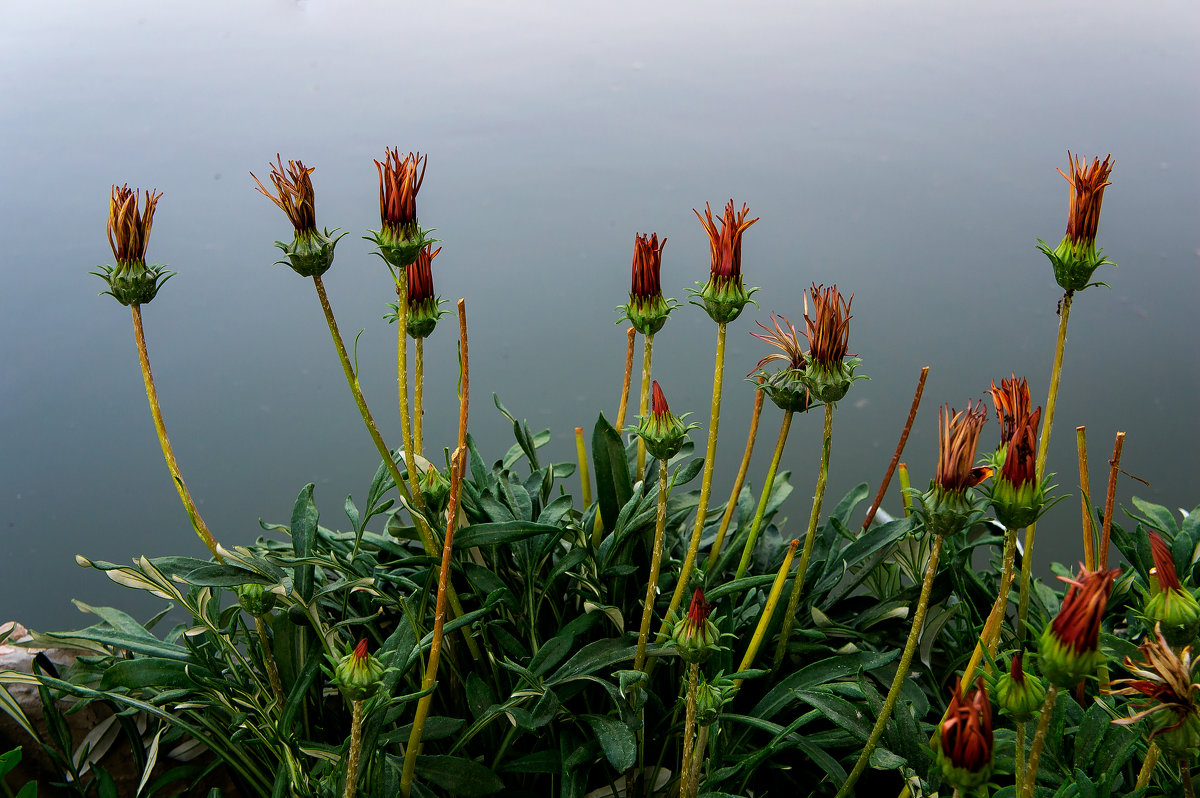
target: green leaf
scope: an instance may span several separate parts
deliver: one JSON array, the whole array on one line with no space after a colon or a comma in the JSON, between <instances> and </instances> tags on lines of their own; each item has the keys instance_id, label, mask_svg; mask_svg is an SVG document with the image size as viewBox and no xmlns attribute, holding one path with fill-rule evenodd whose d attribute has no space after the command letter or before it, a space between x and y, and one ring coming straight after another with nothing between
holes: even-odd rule
<instances>
[{"instance_id":1,"label":"green leaf","mask_svg":"<svg viewBox=\"0 0 1200 798\"><path fill-rule=\"evenodd\" d=\"M561 527L525 521L505 521L474 524L463 528L457 532L454 538L454 548L463 550L478 546L489 546L501 544L510 544L528 538L544 534L561 535L564 531Z\"/></svg>"},{"instance_id":2,"label":"green leaf","mask_svg":"<svg viewBox=\"0 0 1200 798\"><path fill-rule=\"evenodd\" d=\"M633 731L624 723L608 716L589 715L582 715L582 720L588 723L597 739L607 759L614 769L622 773L632 767L636 760L636 738Z\"/></svg>"},{"instance_id":3,"label":"green leaf","mask_svg":"<svg viewBox=\"0 0 1200 798\"><path fill-rule=\"evenodd\" d=\"M846 527L850 527L850 518L854 511L855 507L867 497L869 490L867 482L861 482L846 493L830 513L830 518L836 518Z\"/></svg>"},{"instance_id":4,"label":"green leaf","mask_svg":"<svg viewBox=\"0 0 1200 798\"><path fill-rule=\"evenodd\" d=\"M1171 512L1165 507L1149 502L1137 497L1133 497L1132 501L1134 505L1143 515L1138 515L1124 508L1127 515L1173 538L1178 533L1179 528Z\"/></svg>"},{"instance_id":5,"label":"green leaf","mask_svg":"<svg viewBox=\"0 0 1200 798\"><path fill-rule=\"evenodd\" d=\"M612 638L592 643L583 647L546 680L547 685L555 685L576 677L595 672L602 669L607 670L613 665L624 660L632 659L636 652L636 645L628 645L620 638Z\"/></svg>"},{"instance_id":6,"label":"green leaf","mask_svg":"<svg viewBox=\"0 0 1200 798\"><path fill-rule=\"evenodd\" d=\"M1092 704L1084 715L1083 721L1075 732L1074 739L1074 762L1081 767L1093 762L1097 750L1109 727L1111 718L1106 708L1098 704Z\"/></svg>"},{"instance_id":7,"label":"green leaf","mask_svg":"<svg viewBox=\"0 0 1200 798\"><path fill-rule=\"evenodd\" d=\"M314 484L309 482L299 493L293 507L291 519L290 530L295 555L300 558L306 558L313 555L313 544L316 538L319 514L313 500ZM310 565L297 566L295 578L296 590L306 603L312 599L314 575L314 566Z\"/></svg>"},{"instance_id":8,"label":"green leaf","mask_svg":"<svg viewBox=\"0 0 1200 798\"><path fill-rule=\"evenodd\" d=\"M189 664L180 660L151 657L144 657L135 659L118 661L104 671L99 684L99 690L109 690L119 687L132 689L149 688L158 689L193 688L197 685L196 677L212 677L211 672L195 664Z\"/></svg>"},{"instance_id":9,"label":"green leaf","mask_svg":"<svg viewBox=\"0 0 1200 798\"><path fill-rule=\"evenodd\" d=\"M632 494L632 484L624 448L620 435L601 413L592 432L592 452L596 482L598 503L604 528L611 530L615 527L617 516Z\"/></svg>"},{"instance_id":10,"label":"green leaf","mask_svg":"<svg viewBox=\"0 0 1200 798\"><path fill-rule=\"evenodd\" d=\"M524 773L553 774L558 772L560 768L560 756L558 751L550 750L545 750L532 753L501 764L499 770L506 773Z\"/></svg>"},{"instance_id":11,"label":"green leaf","mask_svg":"<svg viewBox=\"0 0 1200 798\"><path fill-rule=\"evenodd\" d=\"M889 652L858 652L836 655L808 666L780 680L759 702L751 714L764 718L769 718L796 700L796 691L806 689L838 680L855 679L859 670L872 671L889 663L898 657L900 652L894 650Z\"/></svg>"},{"instance_id":12,"label":"green leaf","mask_svg":"<svg viewBox=\"0 0 1200 798\"><path fill-rule=\"evenodd\" d=\"M115 631L105 625L98 625L82 630L60 633L44 633L38 638L57 642L63 647L80 647L95 651L95 646L90 646L86 643L99 644L153 657L162 657L190 662L195 662L190 653L186 648L159 640L148 633L138 635Z\"/></svg>"},{"instance_id":13,"label":"green leaf","mask_svg":"<svg viewBox=\"0 0 1200 798\"><path fill-rule=\"evenodd\" d=\"M252 571L229 565L219 564L206 564L201 567L189 572L181 577L189 584L196 586L223 587L235 587L245 584L271 584L271 580Z\"/></svg>"},{"instance_id":14,"label":"green leaf","mask_svg":"<svg viewBox=\"0 0 1200 798\"><path fill-rule=\"evenodd\" d=\"M827 692L815 690L797 691L798 697L818 710L837 726L848 732L857 739L865 743L871 733L871 727L864 716L855 705L845 699Z\"/></svg>"},{"instance_id":15,"label":"green leaf","mask_svg":"<svg viewBox=\"0 0 1200 798\"><path fill-rule=\"evenodd\" d=\"M22 750L18 747L0 755L0 780L14 769L21 762Z\"/></svg>"},{"instance_id":16,"label":"green leaf","mask_svg":"<svg viewBox=\"0 0 1200 798\"><path fill-rule=\"evenodd\" d=\"M474 798L495 793L504 789L504 782L487 767L473 760L460 757L441 755L422 755L417 757L415 770L418 777L462 798Z\"/></svg>"}]
</instances>

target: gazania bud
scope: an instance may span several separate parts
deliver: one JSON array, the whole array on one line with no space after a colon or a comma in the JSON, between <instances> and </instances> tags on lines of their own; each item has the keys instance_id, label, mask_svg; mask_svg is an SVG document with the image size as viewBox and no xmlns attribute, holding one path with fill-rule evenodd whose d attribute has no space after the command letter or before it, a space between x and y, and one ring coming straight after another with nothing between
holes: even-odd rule
<instances>
[{"instance_id":1,"label":"gazania bud","mask_svg":"<svg viewBox=\"0 0 1200 798\"><path fill-rule=\"evenodd\" d=\"M419 477L419 487L427 510L434 514L440 514L445 511L448 503L450 491L450 484L446 477L432 464Z\"/></svg>"},{"instance_id":2,"label":"gazania bud","mask_svg":"<svg viewBox=\"0 0 1200 798\"><path fill-rule=\"evenodd\" d=\"M632 264L631 286L628 305L620 306L616 309L623 314L618 323L627 319L636 331L644 335L653 335L661 329L674 306L675 299L665 299L661 289L660 271L661 267L661 254L666 242L665 237L660 244L655 232L648 236L635 234L635 249Z\"/></svg>"},{"instance_id":3,"label":"gazania bud","mask_svg":"<svg viewBox=\"0 0 1200 798\"><path fill-rule=\"evenodd\" d=\"M387 149L384 163L375 161L379 175L381 229L363 237L375 242L384 261L397 270L403 270L416 259L421 251L433 241L419 225L416 210L416 196L423 182L427 158L411 152L401 160L398 150Z\"/></svg>"},{"instance_id":4,"label":"gazania bud","mask_svg":"<svg viewBox=\"0 0 1200 798\"><path fill-rule=\"evenodd\" d=\"M999 389L994 382L990 390L998 419L1002 429L1000 446L993 457L993 465L998 472L993 481L989 498L998 521L1010 529L1019 529L1035 522L1046 508L1047 481L1038 482L1035 456L1041 412L1040 407L1030 412L1029 390L1026 379L1017 379L1014 374L1011 379L1002 379Z\"/></svg>"},{"instance_id":5,"label":"gazania bud","mask_svg":"<svg viewBox=\"0 0 1200 798\"><path fill-rule=\"evenodd\" d=\"M1160 624L1163 636L1173 646L1190 645L1200 630L1200 603L1181 583L1176 572L1171 552L1163 538L1156 531L1149 531L1149 537L1159 589L1147 598L1144 607L1144 615L1149 625Z\"/></svg>"},{"instance_id":6,"label":"gazania bud","mask_svg":"<svg viewBox=\"0 0 1200 798\"><path fill-rule=\"evenodd\" d=\"M982 404L973 405L969 401L967 410L956 412L947 405L939 408L939 457L936 475L929 490L921 496L917 511L930 532L937 535L951 535L959 532L975 509L975 502L970 490L992 474L992 468L974 466L980 430L986 421L986 410Z\"/></svg>"},{"instance_id":7,"label":"gazania bud","mask_svg":"<svg viewBox=\"0 0 1200 798\"><path fill-rule=\"evenodd\" d=\"M653 381L651 412L648 417L640 419L636 432L645 444L646 450L652 457L664 461L677 454L684 443L688 430L696 425L685 426L682 420L689 414L677 418L670 410L663 393L657 381Z\"/></svg>"},{"instance_id":8,"label":"gazania bud","mask_svg":"<svg viewBox=\"0 0 1200 798\"><path fill-rule=\"evenodd\" d=\"M1095 246L1098 224L1105 188L1110 185L1109 179L1113 166L1110 154L1102 163L1098 157L1090 164L1068 152L1071 174L1058 170L1071 186L1071 191L1066 232L1059 246L1053 250L1042 240L1038 239L1038 247L1051 261L1056 282L1070 294L1096 284L1090 281L1094 272L1101 265L1116 265L1103 256L1103 251Z\"/></svg>"},{"instance_id":9,"label":"gazania bud","mask_svg":"<svg viewBox=\"0 0 1200 798\"><path fill-rule=\"evenodd\" d=\"M766 333L751 333L751 335L776 347L782 351L769 354L759 361L751 375L756 375L765 393L777 407L786 412L807 412L811 403L810 390L805 381L806 358L795 327L786 317L772 313L771 318L774 331L760 322L756 322ZM776 361L782 362L784 366L772 373L767 371L765 365Z\"/></svg>"},{"instance_id":10,"label":"gazania bud","mask_svg":"<svg viewBox=\"0 0 1200 798\"><path fill-rule=\"evenodd\" d=\"M345 233L335 236L327 229L323 232L317 230L315 219L315 195L310 176L314 168L304 166L302 162L289 160L286 172L277 153L277 163L271 165L270 179L276 191L271 192L251 173L261 193L283 210L293 225L295 238L289 244L276 240L275 245L283 252L287 260L278 262L288 266L300 276L315 277L324 274L332 265L336 243Z\"/></svg>"},{"instance_id":11,"label":"gazania bud","mask_svg":"<svg viewBox=\"0 0 1200 798\"><path fill-rule=\"evenodd\" d=\"M428 337L434 329L438 320L449 311L440 310L441 300L434 295L431 263L441 250L441 246L434 251L431 244L424 247L418 254L415 260L407 266L407 290L408 309L406 330L409 336L415 339Z\"/></svg>"},{"instance_id":12,"label":"gazania bud","mask_svg":"<svg viewBox=\"0 0 1200 798\"><path fill-rule=\"evenodd\" d=\"M967 791L973 790L987 782L992 770L993 737L991 708L982 679L965 696L961 695L960 683L956 682L950 704L938 728L936 735L936 753L945 779L956 788Z\"/></svg>"},{"instance_id":13,"label":"gazania bud","mask_svg":"<svg viewBox=\"0 0 1200 798\"><path fill-rule=\"evenodd\" d=\"M736 691L734 683L728 678L720 674L710 680L701 678L697 686L696 699L696 718L698 725L702 727L711 725L718 719L725 704L731 700Z\"/></svg>"},{"instance_id":14,"label":"gazania bud","mask_svg":"<svg viewBox=\"0 0 1200 798\"><path fill-rule=\"evenodd\" d=\"M370 698L377 692L381 685L384 669L378 659L368 653L366 637L358 642L355 648L338 662L334 674L334 680L342 695L352 701L360 701Z\"/></svg>"},{"instance_id":15,"label":"gazania bud","mask_svg":"<svg viewBox=\"0 0 1200 798\"><path fill-rule=\"evenodd\" d=\"M705 600L703 590L698 588L694 594L686 617L676 623L672 632L672 639L684 660L692 664L702 663L720 648L720 633L714 622L708 618L712 607Z\"/></svg>"},{"instance_id":16,"label":"gazania bud","mask_svg":"<svg viewBox=\"0 0 1200 798\"><path fill-rule=\"evenodd\" d=\"M111 295L121 304L126 306L146 304L155 297L160 287L174 274L161 265L146 266L145 255L157 202L163 194L149 190L145 191L145 204L139 214L139 193L125 185L111 187L108 235L116 266L97 266L99 270L91 273L107 281L108 290L101 293Z\"/></svg>"},{"instance_id":17,"label":"gazania bud","mask_svg":"<svg viewBox=\"0 0 1200 798\"><path fill-rule=\"evenodd\" d=\"M1120 569L1089 571L1081 566L1080 575L1074 579L1061 578L1070 585L1057 616L1044 630L1039 640L1039 661L1042 673L1052 683L1069 689L1086 677L1094 674L1105 659L1099 648L1099 633L1103 614L1115 579L1120 573Z\"/></svg>"},{"instance_id":18,"label":"gazania bud","mask_svg":"<svg viewBox=\"0 0 1200 798\"><path fill-rule=\"evenodd\" d=\"M1002 712L1019 722L1026 722L1032 719L1045 700L1046 688L1039 678L1024 671L1022 664L1022 651L1017 651L1012 658L1010 672L1000 675L996 680L993 692L997 703Z\"/></svg>"},{"instance_id":19,"label":"gazania bud","mask_svg":"<svg viewBox=\"0 0 1200 798\"><path fill-rule=\"evenodd\" d=\"M745 230L756 222L758 218L746 221L750 209L744 204L740 212L736 212L732 198L727 205L719 229L712 215L710 206L706 203L705 217L694 210L709 236L711 260L710 277L700 291L690 291L694 296L699 297L701 305L713 320L719 324L727 323L737 318L757 288L744 289L741 271L741 237Z\"/></svg>"},{"instance_id":20,"label":"gazania bud","mask_svg":"<svg viewBox=\"0 0 1200 798\"><path fill-rule=\"evenodd\" d=\"M808 315L806 299L805 306L806 337L809 341L809 351L803 379L813 397L822 403L836 402L842 399L856 379L867 379L861 375L856 377L853 372L861 362L860 358L848 356L848 324L851 317L849 311L853 296L848 300L841 295L835 284L825 288L814 283L810 290L814 311L812 317Z\"/></svg>"},{"instance_id":21,"label":"gazania bud","mask_svg":"<svg viewBox=\"0 0 1200 798\"><path fill-rule=\"evenodd\" d=\"M247 583L237 587L236 592L240 606L249 614L254 617L262 617L271 611L276 604L278 596L270 590L270 586L258 583Z\"/></svg>"}]
</instances>

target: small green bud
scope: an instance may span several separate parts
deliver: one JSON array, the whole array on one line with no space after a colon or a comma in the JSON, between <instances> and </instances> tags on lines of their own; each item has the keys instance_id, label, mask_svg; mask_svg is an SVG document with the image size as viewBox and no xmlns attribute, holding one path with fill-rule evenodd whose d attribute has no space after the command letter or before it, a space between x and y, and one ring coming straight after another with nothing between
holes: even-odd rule
<instances>
[{"instance_id":1,"label":"small green bud","mask_svg":"<svg viewBox=\"0 0 1200 798\"><path fill-rule=\"evenodd\" d=\"M426 510L435 515L443 513L447 507L450 491L450 483L432 463L419 477L419 486L425 505Z\"/></svg>"},{"instance_id":2,"label":"small green bud","mask_svg":"<svg viewBox=\"0 0 1200 798\"><path fill-rule=\"evenodd\" d=\"M694 594L686 617L675 623L672 633L672 639L681 656L689 663L695 664L702 663L720 649L720 633L714 622L708 618L712 608L705 600L703 590L698 588Z\"/></svg>"},{"instance_id":3,"label":"small green bud","mask_svg":"<svg viewBox=\"0 0 1200 798\"><path fill-rule=\"evenodd\" d=\"M1046 688L1039 678L1025 672L1022 666L1022 655L1020 651L1013 655L1009 673L1003 674L997 678L993 692L997 704L1002 712L1019 722L1026 722L1032 720L1035 714L1040 708L1045 699Z\"/></svg>"},{"instance_id":4,"label":"small green bud","mask_svg":"<svg viewBox=\"0 0 1200 798\"><path fill-rule=\"evenodd\" d=\"M338 662L334 674L334 680L342 695L352 701L360 701L372 697L380 688L384 671L381 662L367 652L367 641L364 637L358 643L354 650L346 655Z\"/></svg>"},{"instance_id":5,"label":"small green bud","mask_svg":"<svg viewBox=\"0 0 1200 798\"><path fill-rule=\"evenodd\" d=\"M292 242L286 244L280 241L274 243L284 254L287 259L276 262L288 266L297 274L304 277L313 277L322 275L333 265L335 245L346 233L334 236L337 231L326 230L322 233L314 229L306 233L297 233Z\"/></svg>"},{"instance_id":6,"label":"small green bud","mask_svg":"<svg viewBox=\"0 0 1200 798\"><path fill-rule=\"evenodd\" d=\"M718 719L725 704L731 700L736 691L734 684L729 678L719 674L711 680L701 678L697 686L696 701L696 718L698 725L702 727L711 725Z\"/></svg>"},{"instance_id":7,"label":"small green bud","mask_svg":"<svg viewBox=\"0 0 1200 798\"><path fill-rule=\"evenodd\" d=\"M676 416L670 410L657 380L652 382L652 398L650 415L640 419L636 432L645 444L646 450L652 457L664 461L668 460L681 449L691 427L684 424L681 418Z\"/></svg>"},{"instance_id":8,"label":"small green bud","mask_svg":"<svg viewBox=\"0 0 1200 798\"><path fill-rule=\"evenodd\" d=\"M240 606L249 614L254 617L262 617L271 611L276 606L278 595L271 590L271 586L258 583L247 583L237 587L236 592Z\"/></svg>"}]
</instances>

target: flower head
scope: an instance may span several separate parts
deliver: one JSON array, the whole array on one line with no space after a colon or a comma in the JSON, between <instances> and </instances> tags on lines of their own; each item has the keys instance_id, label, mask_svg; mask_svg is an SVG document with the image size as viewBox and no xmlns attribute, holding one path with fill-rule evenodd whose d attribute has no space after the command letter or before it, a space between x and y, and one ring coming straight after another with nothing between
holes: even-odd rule
<instances>
[{"instance_id":1,"label":"flower head","mask_svg":"<svg viewBox=\"0 0 1200 798\"><path fill-rule=\"evenodd\" d=\"M929 490L921 497L920 510L927 528L935 534L948 535L959 532L974 509L974 502L969 490L991 476L992 468L974 466L980 432L986 421L986 409L982 403L976 404L969 402L966 411L955 411L946 404L939 408L939 458L935 477Z\"/></svg>"},{"instance_id":2,"label":"flower head","mask_svg":"<svg viewBox=\"0 0 1200 798\"><path fill-rule=\"evenodd\" d=\"M742 233L757 221L757 217L747 221L749 208L744 203L740 212L736 212L732 198L726 206L724 214L719 224L712 215L711 208L707 203L704 216L693 209L709 236L711 259L710 277L701 290L691 292L701 299L701 304L716 323L726 323L736 319L757 288L745 289L742 282L741 265Z\"/></svg>"},{"instance_id":3,"label":"flower head","mask_svg":"<svg viewBox=\"0 0 1200 798\"><path fill-rule=\"evenodd\" d=\"M671 412L658 381L653 381L652 388L651 413L646 417L640 419L636 431L645 444L646 450L652 457L664 461L668 460L678 452L686 439L687 432L696 425L685 426L683 420L688 414L678 418Z\"/></svg>"},{"instance_id":4,"label":"flower head","mask_svg":"<svg viewBox=\"0 0 1200 798\"><path fill-rule=\"evenodd\" d=\"M441 248L433 249L431 244L427 244L418 254L415 260L406 267L407 281L406 290L408 303L407 332L414 339L426 337L431 334L438 320L448 312L441 309L442 300L434 295L431 262L440 253Z\"/></svg>"},{"instance_id":5,"label":"flower head","mask_svg":"<svg viewBox=\"0 0 1200 798\"><path fill-rule=\"evenodd\" d=\"M1058 614L1044 630L1039 640L1039 659L1043 675L1052 682L1062 687L1072 687L1086 676L1092 675L1104 660L1104 656L1099 650L1099 634L1102 617L1116 577L1121 573L1120 569L1090 571L1081 566L1080 574L1074 579L1059 577L1069 585Z\"/></svg>"},{"instance_id":6,"label":"flower head","mask_svg":"<svg viewBox=\"0 0 1200 798\"><path fill-rule=\"evenodd\" d=\"M623 314L617 323L628 319L636 330L644 335L652 335L661 329L674 305L675 299L664 299L660 282L661 254L666 242L665 237L660 244L656 232L649 235L635 234L635 245L632 265L631 286L628 304L616 308Z\"/></svg>"},{"instance_id":7,"label":"flower head","mask_svg":"<svg viewBox=\"0 0 1200 798\"><path fill-rule=\"evenodd\" d=\"M393 268L402 269L414 261L425 247L433 242L419 226L416 208L416 196L423 182L428 157L411 152L401 159L399 151L388 148L384 162L374 161L379 175L379 192L381 228L365 238L376 242L381 257Z\"/></svg>"},{"instance_id":8,"label":"flower head","mask_svg":"<svg viewBox=\"0 0 1200 798\"><path fill-rule=\"evenodd\" d=\"M1176 571L1170 548L1159 533L1152 530L1148 534L1155 567L1153 572L1157 582L1157 589L1152 588L1144 604L1144 616L1151 625L1159 625L1165 638L1173 645L1184 645L1193 642L1200 629L1200 603L1182 584Z\"/></svg>"},{"instance_id":9,"label":"flower head","mask_svg":"<svg viewBox=\"0 0 1200 798\"><path fill-rule=\"evenodd\" d=\"M686 617L676 623L672 632L672 638L682 657L689 663L702 663L720 648L720 631L709 616L713 607L706 600L702 589L698 589L694 593Z\"/></svg>"},{"instance_id":10,"label":"flower head","mask_svg":"<svg viewBox=\"0 0 1200 798\"><path fill-rule=\"evenodd\" d=\"M157 202L163 194L150 190L144 191L145 203L139 210L139 191L126 186L112 186L107 230L110 246L116 262L115 266L98 266L99 271L91 273L107 281L109 288L101 294L109 294L124 306L149 303L156 295L159 289L174 273L159 265L147 266L145 256Z\"/></svg>"},{"instance_id":11,"label":"flower head","mask_svg":"<svg viewBox=\"0 0 1200 798\"><path fill-rule=\"evenodd\" d=\"M956 681L949 706L937 730L937 754L945 778L954 786L963 790L972 790L987 782L992 770L993 736L991 706L981 677L972 689L962 696L960 683Z\"/></svg>"},{"instance_id":12,"label":"flower head","mask_svg":"<svg viewBox=\"0 0 1200 798\"><path fill-rule=\"evenodd\" d=\"M246 583L236 587L236 594L240 606L253 617L263 617L273 609L277 601L278 595L271 590L271 586L260 583Z\"/></svg>"},{"instance_id":13,"label":"flower head","mask_svg":"<svg viewBox=\"0 0 1200 798\"><path fill-rule=\"evenodd\" d=\"M814 312L809 316L806 298L805 307L806 336L809 342L808 367L804 378L813 395L823 402L836 402L844 397L853 381L866 377L853 375L861 361L848 353L849 313L853 295L848 299L842 296L835 285L825 287L813 283L810 292Z\"/></svg>"},{"instance_id":14,"label":"flower head","mask_svg":"<svg viewBox=\"0 0 1200 798\"><path fill-rule=\"evenodd\" d=\"M797 329L786 317L772 313L771 319L774 330L759 322L755 322L765 333L749 333L753 336L782 350L762 357L750 375L757 374L766 395L783 411L805 412L811 404L810 390L803 379L807 363L803 347L799 341ZM772 374L765 369L766 365L777 361L784 365Z\"/></svg>"},{"instance_id":15,"label":"flower head","mask_svg":"<svg viewBox=\"0 0 1200 798\"><path fill-rule=\"evenodd\" d=\"M294 228L294 240L288 244L276 240L275 245L285 254L287 261L280 261L302 276L313 277L321 275L332 266L335 245L341 236L331 237L332 233L327 229L322 232L317 229L315 215L315 195L310 176L315 168L305 166L299 160L289 160L286 170L280 157L277 153L277 162L271 165L270 179L275 189L270 192L255 175L250 173L257 185L257 190L284 211Z\"/></svg>"},{"instance_id":16,"label":"flower head","mask_svg":"<svg viewBox=\"0 0 1200 798\"><path fill-rule=\"evenodd\" d=\"M1146 700L1133 716L1112 721L1119 725L1130 725L1148 717L1155 718L1150 738L1174 758L1192 758L1200 744L1200 704L1197 700L1200 684L1193 683L1196 664L1191 657L1190 647L1184 647L1178 654L1174 651L1160 629L1156 628L1153 638L1149 638L1139 646L1142 661L1136 662L1129 657L1125 658L1124 665L1134 678L1116 680L1111 694L1141 696Z\"/></svg>"},{"instance_id":17,"label":"flower head","mask_svg":"<svg viewBox=\"0 0 1200 798\"><path fill-rule=\"evenodd\" d=\"M340 659L334 672L334 680L340 692L350 701L360 701L372 697L381 686L384 669L378 659L368 653L367 639L363 638L357 644L353 650Z\"/></svg>"},{"instance_id":18,"label":"flower head","mask_svg":"<svg viewBox=\"0 0 1200 798\"><path fill-rule=\"evenodd\" d=\"M996 679L994 690L997 704L1003 712L1019 722L1030 721L1045 699L1046 689L1043 683L1035 676L1024 671L1022 661L1022 652L1019 650L1013 654L1008 673L999 675Z\"/></svg>"},{"instance_id":19,"label":"flower head","mask_svg":"<svg viewBox=\"0 0 1200 798\"><path fill-rule=\"evenodd\" d=\"M1051 260L1056 280L1069 294L1098 283L1090 283L1093 272L1101 265L1116 265L1104 257L1102 251L1094 246L1105 188L1111 184L1109 178L1114 164L1109 154L1102 163L1097 156L1089 165L1085 159L1073 155L1068 151L1070 174L1058 170L1071 186L1067 225L1065 235L1059 246L1053 250L1039 238L1039 249Z\"/></svg>"},{"instance_id":20,"label":"flower head","mask_svg":"<svg viewBox=\"0 0 1200 798\"><path fill-rule=\"evenodd\" d=\"M1001 428L1001 442L993 458L993 464L999 471L989 498L999 521L1010 529L1025 527L1037 520L1046 507L1047 485L1036 478L1036 452L1041 412L1040 406L1031 412L1028 385L1025 379L1017 379L1014 374L1011 379L1002 379L999 389L993 381L990 391Z\"/></svg>"}]
</instances>

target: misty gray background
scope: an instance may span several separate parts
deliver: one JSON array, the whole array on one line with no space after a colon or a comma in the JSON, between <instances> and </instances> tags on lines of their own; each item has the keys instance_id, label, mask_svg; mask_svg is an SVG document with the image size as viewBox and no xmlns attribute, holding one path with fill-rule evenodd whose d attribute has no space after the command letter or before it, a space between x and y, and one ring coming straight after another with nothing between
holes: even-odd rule
<instances>
[{"instance_id":1,"label":"misty gray background","mask_svg":"<svg viewBox=\"0 0 1200 798\"><path fill-rule=\"evenodd\" d=\"M708 273L708 242L691 209L745 201L761 221L745 234L744 272L761 305L730 325L715 501L725 500L745 442L753 391L741 378L768 349L747 334L773 310L801 323L801 292L814 280L854 293L851 345L872 381L857 383L836 414L829 503L862 479L877 485L898 437L921 365L933 367L906 457L920 486L934 471L937 404L963 405L1010 372L1029 377L1035 402L1045 402L1061 292L1034 240L1060 241L1067 214L1066 150L1116 158L1098 239L1117 263L1074 303L1050 466L1068 491L1076 484L1074 425L1088 425L1094 486L1102 486L1115 431L1128 432L1123 466L1152 485L1122 481L1121 500L1135 493L1174 508L1200 502L1196 465L1197 330L1200 13L1194 3L666 3L84 2L4 3L0 34L0 514L0 616L45 629L86 623L68 599L123 606L146 616L155 605L74 564L74 553L121 562L136 554L202 553L168 480L147 409L128 315L87 271L112 259L104 231L111 183L162 190L148 257L179 272L144 313L152 365L180 465L205 518L220 541L244 544L259 534L257 518L285 522L300 486L313 480L323 524L341 526L347 492L361 501L378 461L342 377L311 283L276 265L272 241L292 235L284 215L252 190L277 152L315 167L318 224L348 230L326 284L346 338L365 328L358 348L364 387L388 442L397 443L393 330L380 321L392 291L386 270L359 235L378 224L376 159L389 145L430 154L419 219L444 240L434 284L447 300L466 297L472 336L472 431L489 459L501 456L513 441L489 394L554 437L546 456L574 460L572 429L615 414L626 340L612 308L625 301L635 232L664 235L663 289L679 299ZM655 371L674 409L707 419L715 326L700 309L684 305L656 338ZM456 337L449 319L427 343L427 450L452 444ZM797 418L783 466L794 474L785 532L803 534L818 459L820 417ZM1080 559L1078 499L1063 502L1039 529L1039 558ZM781 418L768 402L750 481L760 483ZM985 449L999 436L993 417L982 435Z\"/></svg>"}]
</instances>

